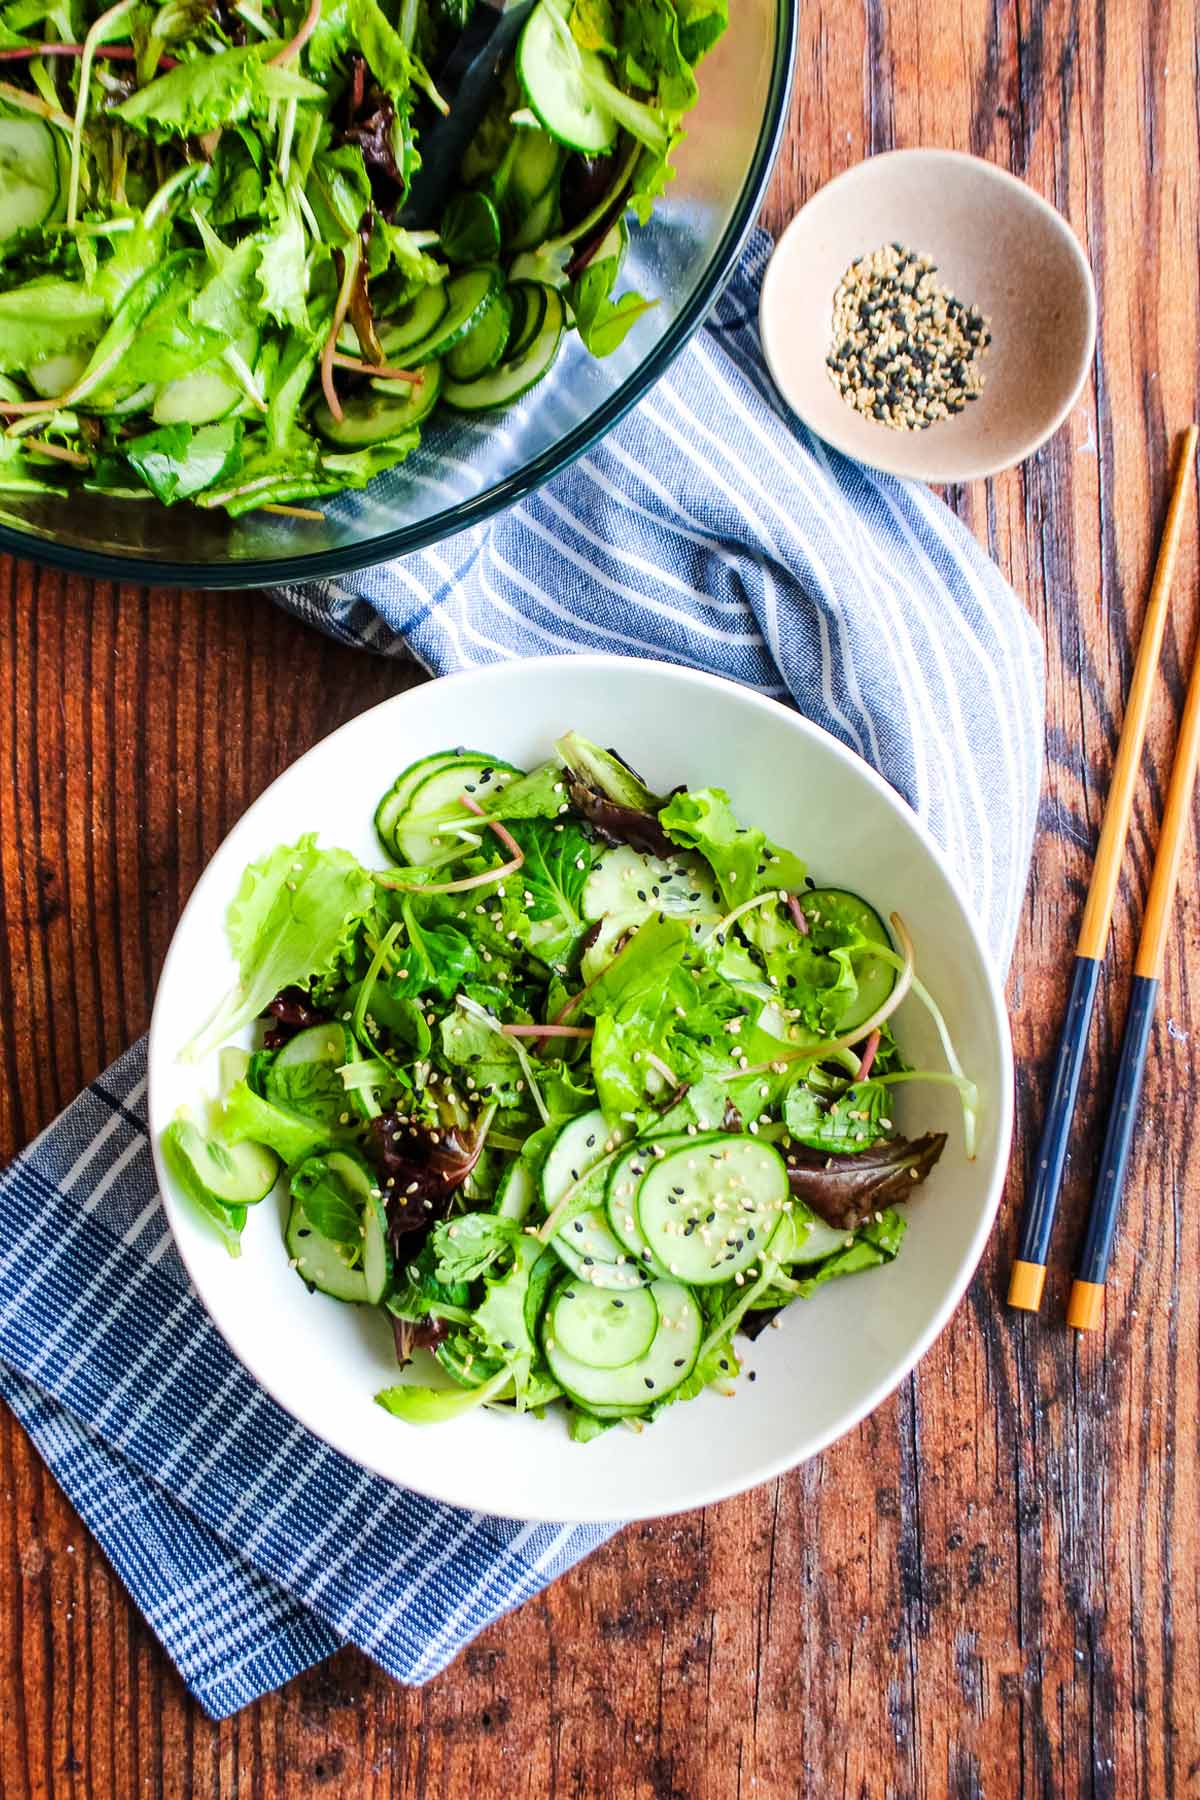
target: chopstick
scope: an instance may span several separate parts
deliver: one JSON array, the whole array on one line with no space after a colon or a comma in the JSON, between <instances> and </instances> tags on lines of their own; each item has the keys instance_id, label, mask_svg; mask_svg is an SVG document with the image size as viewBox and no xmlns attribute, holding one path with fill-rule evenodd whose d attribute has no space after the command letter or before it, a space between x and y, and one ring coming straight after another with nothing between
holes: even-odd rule
<instances>
[{"instance_id":1,"label":"chopstick","mask_svg":"<svg viewBox=\"0 0 1200 1800\"><path fill-rule=\"evenodd\" d=\"M1200 644L1197 645L1180 729L1134 971L1116 1079L1086 1235L1069 1301L1067 1323L1077 1331L1091 1331L1098 1325L1132 1143L1183 850L1190 825L1192 801L1200 757Z\"/></svg>"},{"instance_id":2,"label":"chopstick","mask_svg":"<svg viewBox=\"0 0 1200 1800\"><path fill-rule=\"evenodd\" d=\"M1041 1302L1051 1237L1102 961L1106 948L1143 746L1183 523L1188 482L1195 458L1198 430L1194 424L1186 432L1178 461L1123 723L1086 905L1081 923L1068 998L1032 1183L1025 1199L1018 1250L1009 1279L1008 1304L1017 1308L1037 1312Z\"/></svg>"}]
</instances>

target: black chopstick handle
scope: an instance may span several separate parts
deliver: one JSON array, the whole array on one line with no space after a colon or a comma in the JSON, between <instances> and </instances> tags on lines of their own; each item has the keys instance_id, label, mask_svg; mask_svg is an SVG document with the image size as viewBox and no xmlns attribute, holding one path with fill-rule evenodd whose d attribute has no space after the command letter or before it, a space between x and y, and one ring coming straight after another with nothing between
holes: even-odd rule
<instances>
[{"instance_id":1,"label":"black chopstick handle","mask_svg":"<svg viewBox=\"0 0 1200 1800\"><path fill-rule=\"evenodd\" d=\"M1067 1323L1078 1330L1090 1330L1098 1323L1103 1289L1111 1259L1122 1196L1135 1130L1159 986L1157 977L1133 976L1116 1079L1087 1230L1068 1307Z\"/></svg>"},{"instance_id":2,"label":"black chopstick handle","mask_svg":"<svg viewBox=\"0 0 1200 1800\"><path fill-rule=\"evenodd\" d=\"M1101 965L1097 957L1077 956L1074 961L1070 989L1036 1161L1024 1208L1017 1258L1013 1266L1008 1296L1009 1305L1035 1311L1039 1308L1054 1221L1066 1161L1075 1104L1085 1056Z\"/></svg>"}]
</instances>

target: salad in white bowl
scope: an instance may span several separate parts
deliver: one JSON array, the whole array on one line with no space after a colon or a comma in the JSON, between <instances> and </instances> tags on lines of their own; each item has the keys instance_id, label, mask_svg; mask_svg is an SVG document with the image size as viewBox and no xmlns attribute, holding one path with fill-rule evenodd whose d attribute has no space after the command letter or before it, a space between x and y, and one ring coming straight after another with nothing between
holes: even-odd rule
<instances>
[{"instance_id":1,"label":"salad in white bowl","mask_svg":"<svg viewBox=\"0 0 1200 1800\"><path fill-rule=\"evenodd\" d=\"M157 1001L151 1048L151 1116L173 1228L205 1302L243 1360L304 1421L369 1466L452 1500L528 1516L610 1517L689 1505L793 1462L874 1404L940 1322L972 1267L999 1190L1009 1124L1007 1049L997 991L960 900L905 807L857 759L787 711L711 677L599 657L516 665L429 685L351 723L281 778L220 850L181 924ZM561 733L508 719L535 686L571 707L579 728ZM704 753L674 728L705 705ZM476 751L445 731L470 717Z\"/></svg>"}]
</instances>

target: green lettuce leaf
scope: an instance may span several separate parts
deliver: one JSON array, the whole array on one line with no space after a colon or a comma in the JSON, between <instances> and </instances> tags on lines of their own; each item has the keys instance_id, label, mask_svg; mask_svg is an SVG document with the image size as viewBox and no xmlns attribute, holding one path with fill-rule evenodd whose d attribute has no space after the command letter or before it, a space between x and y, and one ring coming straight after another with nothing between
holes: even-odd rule
<instances>
[{"instance_id":1,"label":"green lettuce leaf","mask_svg":"<svg viewBox=\"0 0 1200 1800\"><path fill-rule=\"evenodd\" d=\"M831 1102L821 1098L801 1080L789 1089L784 1101L784 1118L789 1134L805 1147L839 1153L857 1153L889 1138L889 1130L881 1121L890 1117L894 1101L888 1088L869 1080L848 1087Z\"/></svg>"},{"instance_id":2,"label":"green lettuce leaf","mask_svg":"<svg viewBox=\"0 0 1200 1800\"><path fill-rule=\"evenodd\" d=\"M443 1285L470 1282L480 1277L501 1257L509 1252L522 1230L519 1222L486 1212L466 1214L438 1224L430 1234L435 1260L433 1272L436 1280Z\"/></svg>"},{"instance_id":3,"label":"green lettuce leaf","mask_svg":"<svg viewBox=\"0 0 1200 1800\"><path fill-rule=\"evenodd\" d=\"M646 1061L647 1052L662 1057L677 1005L682 1003L672 989L672 979L691 938L687 927L681 920L652 918L641 926L588 992L578 1011L595 1019L590 1061L600 1105L611 1118L627 1112L644 1113L648 1103L647 1077L654 1066Z\"/></svg>"},{"instance_id":4,"label":"green lettuce leaf","mask_svg":"<svg viewBox=\"0 0 1200 1800\"><path fill-rule=\"evenodd\" d=\"M153 80L111 110L111 115L140 130L153 126L166 133L181 136L195 135L236 123L252 115L265 114L274 103L288 100L325 101L325 90L287 66L268 65L266 58L282 47L279 43L258 43L195 57Z\"/></svg>"},{"instance_id":5,"label":"green lettuce leaf","mask_svg":"<svg viewBox=\"0 0 1200 1800\"><path fill-rule=\"evenodd\" d=\"M154 497L167 505L189 498L235 471L239 464L243 426L239 419L231 419L197 429L184 425L167 426L121 442L120 453Z\"/></svg>"},{"instance_id":6,"label":"green lettuce leaf","mask_svg":"<svg viewBox=\"0 0 1200 1800\"><path fill-rule=\"evenodd\" d=\"M292 846L280 846L247 869L226 918L231 948L241 970L239 982L183 1054L193 1060L211 1050L257 1016L280 989L292 985L306 986L313 978L330 972L336 966L350 933L372 907L375 893L372 878L347 851L318 849L315 834L306 834Z\"/></svg>"},{"instance_id":7,"label":"green lettuce leaf","mask_svg":"<svg viewBox=\"0 0 1200 1800\"><path fill-rule=\"evenodd\" d=\"M450 1421L501 1396L512 1381L511 1371L505 1366L486 1382L475 1388L433 1389L417 1385L399 1385L382 1390L375 1395L376 1403L393 1415L411 1424L432 1424Z\"/></svg>"},{"instance_id":8,"label":"green lettuce leaf","mask_svg":"<svg viewBox=\"0 0 1200 1800\"><path fill-rule=\"evenodd\" d=\"M582 913L582 893L597 856L593 841L571 820L555 824L539 818L510 820L510 832L526 857L521 869L507 884L502 918L506 932L515 932L519 942L545 963L552 966L569 962L590 925ZM497 810L503 810L503 794Z\"/></svg>"},{"instance_id":9,"label":"green lettuce leaf","mask_svg":"<svg viewBox=\"0 0 1200 1800\"><path fill-rule=\"evenodd\" d=\"M361 1247L362 1208L323 1157L313 1155L292 1174L289 1191L301 1207L308 1222L316 1232L333 1242Z\"/></svg>"},{"instance_id":10,"label":"green lettuce leaf","mask_svg":"<svg viewBox=\"0 0 1200 1800\"><path fill-rule=\"evenodd\" d=\"M57 355L93 344L101 335L108 309L108 297L72 281L51 277L43 277L0 293L0 372L21 371Z\"/></svg>"},{"instance_id":11,"label":"green lettuce leaf","mask_svg":"<svg viewBox=\"0 0 1200 1800\"><path fill-rule=\"evenodd\" d=\"M813 1273L796 1284L798 1297L807 1298L828 1281L857 1273L893 1260L898 1253L907 1227L906 1221L892 1208L883 1212L882 1220L869 1222L859 1229L852 1244L826 1258Z\"/></svg>"},{"instance_id":12,"label":"green lettuce leaf","mask_svg":"<svg viewBox=\"0 0 1200 1800\"><path fill-rule=\"evenodd\" d=\"M518 1107L522 1105L524 1076L513 1040L504 1036L461 1008L456 1008L447 1014L440 1022L441 1053L449 1064L460 1068L473 1079L478 1090L495 1099L503 1106Z\"/></svg>"},{"instance_id":13,"label":"green lettuce leaf","mask_svg":"<svg viewBox=\"0 0 1200 1800\"><path fill-rule=\"evenodd\" d=\"M221 1133L231 1143L246 1141L267 1145L289 1166L330 1145L330 1132L326 1127L269 1102L243 1079L234 1084L226 1098L221 1113Z\"/></svg>"},{"instance_id":14,"label":"green lettuce leaf","mask_svg":"<svg viewBox=\"0 0 1200 1800\"><path fill-rule=\"evenodd\" d=\"M739 826L727 793L716 787L676 794L659 813L658 822L674 841L703 855L714 872L728 909L772 888L799 892L804 886L806 867L793 853L771 842L759 828Z\"/></svg>"},{"instance_id":15,"label":"green lettuce leaf","mask_svg":"<svg viewBox=\"0 0 1200 1800\"><path fill-rule=\"evenodd\" d=\"M263 207L270 228L260 234L257 273L264 311L279 324L304 334L309 333L307 240L298 202L293 191L285 192L277 182L271 182Z\"/></svg>"}]
</instances>

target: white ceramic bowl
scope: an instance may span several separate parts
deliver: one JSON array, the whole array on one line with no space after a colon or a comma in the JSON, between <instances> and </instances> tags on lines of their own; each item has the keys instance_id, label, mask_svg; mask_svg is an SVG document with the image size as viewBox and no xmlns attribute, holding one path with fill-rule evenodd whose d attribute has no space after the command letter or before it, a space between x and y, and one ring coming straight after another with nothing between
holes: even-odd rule
<instances>
[{"instance_id":1,"label":"white ceramic bowl","mask_svg":"<svg viewBox=\"0 0 1200 1800\"><path fill-rule=\"evenodd\" d=\"M827 183L802 208L779 240L763 281L760 309L761 335L767 362L780 393L811 429L846 454L884 471L942 485L990 476L1027 457L1062 424L1086 380L1095 344L1096 300L1092 275L1081 245L1065 219L1027 184L980 158L941 149L911 149L870 157ZM983 359L984 391L960 413L920 432L896 431L854 412L833 386L826 367L835 290L854 261L893 240L933 259L943 285L988 316L993 340Z\"/></svg>"},{"instance_id":2,"label":"white ceramic bowl","mask_svg":"<svg viewBox=\"0 0 1200 1800\"><path fill-rule=\"evenodd\" d=\"M572 1445L561 1422L478 1413L442 1427L410 1427L382 1412L371 1396L398 1377L385 1319L307 1292L287 1265L280 1234L282 1204L270 1198L249 1217L241 1259L232 1261L157 1163L165 1204L182 1257L214 1321L241 1361L282 1406L347 1456L394 1481L461 1506L522 1518L599 1520L654 1516L686 1509L744 1490L816 1454L878 1406L939 1334L971 1278L998 1206L1010 1140L1013 1070L1003 995L960 887L907 805L855 755L794 713L735 684L665 664L590 655L507 663L423 685L354 719L305 755L258 799L217 852L186 907L165 962L151 1026L149 1113L154 1144L178 1107L216 1089L216 1066L180 1064L176 1052L205 1020L233 971L224 933L224 912L247 862L308 830L377 863L371 816L378 796L403 765L463 740L529 766L570 726L622 750L660 790L680 781L725 785L740 813L804 855L817 879L860 890L884 913L899 909L914 937L919 969L942 1003L965 1065L981 1087L982 1125L977 1160L966 1162L954 1094L936 1086L906 1088L896 1114L903 1130L945 1129L951 1138L941 1163L910 1208L910 1232L896 1264L822 1289L746 1350L756 1383L741 1382L735 1400L709 1394L673 1409L642 1434L614 1430L588 1446ZM897 1035L912 1060L939 1060L928 1017L909 1000L896 1016Z\"/></svg>"}]
</instances>

